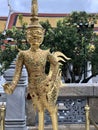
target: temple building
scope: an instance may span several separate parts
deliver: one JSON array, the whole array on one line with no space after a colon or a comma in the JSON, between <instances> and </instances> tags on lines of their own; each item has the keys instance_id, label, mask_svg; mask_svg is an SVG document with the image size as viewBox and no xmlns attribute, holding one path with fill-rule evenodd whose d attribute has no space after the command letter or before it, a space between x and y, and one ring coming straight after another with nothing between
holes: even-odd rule
<instances>
[{"instance_id":1,"label":"temple building","mask_svg":"<svg viewBox=\"0 0 98 130\"><path fill-rule=\"evenodd\" d=\"M3 32L6 26L7 21L7 17L0 17L0 33Z\"/></svg>"},{"instance_id":2,"label":"temple building","mask_svg":"<svg viewBox=\"0 0 98 130\"><path fill-rule=\"evenodd\" d=\"M20 25L19 17L18 17L20 13L23 17L23 21L24 21L29 24L30 22L30 17L31 19L30 13L26 13L14 12L15 13L11 13L8 18L6 17L0 17L0 32L4 31L6 29L10 29L14 26L18 27L16 28L21 28L21 23ZM47 19L52 26L53 27L55 27L58 20L61 20L69 15L70 14L54 14L42 13L37 14L39 15L39 20L42 21L47 21ZM98 33L98 23L94 25L94 30L97 34Z\"/></svg>"}]
</instances>

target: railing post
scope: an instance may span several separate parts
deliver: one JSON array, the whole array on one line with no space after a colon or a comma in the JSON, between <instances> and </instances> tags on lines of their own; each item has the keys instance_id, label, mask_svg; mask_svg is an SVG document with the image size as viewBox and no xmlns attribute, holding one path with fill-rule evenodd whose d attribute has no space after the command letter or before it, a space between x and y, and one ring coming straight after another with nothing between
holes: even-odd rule
<instances>
[{"instance_id":1,"label":"railing post","mask_svg":"<svg viewBox=\"0 0 98 130\"><path fill-rule=\"evenodd\" d=\"M86 104L85 109L86 115L86 119L85 130L90 130L90 121L89 117L90 113L90 108L88 104Z\"/></svg>"},{"instance_id":2,"label":"railing post","mask_svg":"<svg viewBox=\"0 0 98 130\"><path fill-rule=\"evenodd\" d=\"M5 130L5 106L3 102L2 105L0 109L1 113L0 117L1 115L1 130Z\"/></svg>"}]
</instances>

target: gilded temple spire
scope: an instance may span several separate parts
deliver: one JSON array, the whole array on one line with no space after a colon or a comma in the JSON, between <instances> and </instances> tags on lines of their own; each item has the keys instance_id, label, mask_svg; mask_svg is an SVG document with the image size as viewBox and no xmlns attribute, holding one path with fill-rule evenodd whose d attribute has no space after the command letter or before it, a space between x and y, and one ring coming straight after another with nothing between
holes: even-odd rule
<instances>
[{"instance_id":1,"label":"gilded temple spire","mask_svg":"<svg viewBox=\"0 0 98 130\"><path fill-rule=\"evenodd\" d=\"M38 4L37 0L32 0L31 11L31 21L30 25L33 26L42 26L39 24L38 15Z\"/></svg>"},{"instance_id":2,"label":"gilded temple spire","mask_svg":"<svg viewBox=\"0 0 98 130\"><path fill-rule=\"evenodd\" d=\"M32 0L32 1L31 14L33 16L38 16L38 4L37 0Z\"/></svg>"}]
</instances>

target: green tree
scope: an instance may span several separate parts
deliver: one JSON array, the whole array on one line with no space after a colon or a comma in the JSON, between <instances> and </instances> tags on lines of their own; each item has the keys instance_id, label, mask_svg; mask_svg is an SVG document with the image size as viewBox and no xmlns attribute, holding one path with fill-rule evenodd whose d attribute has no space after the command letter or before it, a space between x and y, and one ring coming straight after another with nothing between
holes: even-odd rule
<instances>
[{"instance_id":1,"label":"green tree","mask_svg":"<svg viewBox=\"0 0 98 130\"><path fill-rule=\"evenodd\" d=\"M93 28L95 21L96 23L97 16L89 14L88 14L85 12L73 12L73 13L63 19L62 22L60 19L57 23L57 26L54 28L50 26L52 25L48 22L50 21L42 22L41 23L45 30L45 36L42 46L41 44L41 48L46 49L50 48L51 53L52 52L56 51L60 51L66 55L67 56L71 58L71 61L64 63L64 65L62 69L64 80L65 78L65 82L69 82L69 79L70 77L70 82L88 82L89 79L97 74L98 74L98 64L97 60L98 50L98 37L97 35L93 33ZM5 48L2 52L2 47L0 50L0 62L4 67L0 69L2 70L7 69L10 64L17 54L18 52L16 46L12 47L9 41L8 45L4 43L4 40L9 37L13 38L15 43L18 47L19 48L24 50L29 48L29 43L27 43L26 36L26 29L27 25L24 21L23 23L23 19L22 15L19 15L20 22L22 27L21 29L16 29L18 28L14 27L10 30L6 30L5 35L1 34L0 35L0 45L3 46L1 45L5 46ZM85 79L82 79L82 78L84 71L85 66L88 61L91 61L92 67L92 75L89 77L85 77ZM70 76L69 78L68 75L67 74L69 71ZM75 77L77 76L78 78ZM25 45L24 43L25 41Z\"/></svg>"},{"instance_id":2,"label":"green tree","mask_svg":"<svg viewBox=\"0 0 98 130\"><path fill-rule=\"evenodd\" d=\"M0 65L1 63L0 68L0 74L3 74L6 69L8 69L9 66L16 56L18 52L18 49L27 50L30 46L28 42L27 44L26 35L26 29L27 25L24 21L23 23L23 19L22 15L19 15L19 19L21 24L21 27L23 28L19 29L15 27L12 27L12 29L5 30L4 33L0 33ZM12 43L13 41L13 45Z\"/></svg>"},{"instance_id":3,"label":"green tree","mask_svg":"<svg viewBox=\"0 0 98 130\"><path fill-rule=\"evenodd\" d=\"M86 82L92 77L85 77L85 79L82 79L83 75L83 73L85 73L88 71L83 69L85 68L86 70L86 65L88 61L91 61L91 64L93 60L94 50L92 52L91 48L92 44L92 38L94 41L94 35L93 30L94 24L96 21L97 17L94 15L87 14L86 12L73 12L73 13L68 16L70 17L64 18L61 22L61 20L57 22L57 26L55 28L51 28L49 25L49 30L48 28L45 36L46 40L44 41L42 46L47 46L52 49L50 50L53 51L60 51L64 53L64 54L72 59L70 62L66 63L62 69L63 69L63 75L66 83L69 79L67 76L67 71L69 71L70 77L71 82ZM75 77L77 76L78 78Z\"/></svg>"}]
</instances>

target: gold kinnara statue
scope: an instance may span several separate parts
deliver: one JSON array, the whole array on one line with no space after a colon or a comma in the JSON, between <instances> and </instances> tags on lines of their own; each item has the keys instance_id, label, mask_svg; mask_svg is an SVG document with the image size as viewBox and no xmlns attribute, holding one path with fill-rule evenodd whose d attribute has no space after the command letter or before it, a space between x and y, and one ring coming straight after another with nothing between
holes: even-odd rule
<instances>
[{"instance_id":1,"label":"gold kinnara statue","mask_svg":"<svg viewBox=\"0 0 98 130\"><path fill-rule=\"evenodd\" d=\"M44 34L44 30L40 24L39 25L38 16L38 7L37 0L33 0L32 3L31 24L28 26L27 31L27 39L31 46L29 50L23 51L19 51L18 56L16 63L16 67L15 72L13 79L11 83L7 83L3 85L4 89L7 94L12 94L17 85L18 82L20 78L23 65L25 65L26 69L28 73L28 92L30 95L32 99L33 105L38 111L39 121L39 130L44 130L44 112L46 108L49 111L52 122L53 130L58 130L57 113L57 109L56 102L58 95L59 88L61 84L61 79L59 71L59 60L63 60L64 59L60 57L64 57L67 60L71 59L69 58L68 58L60 52L50 53L50 51L48 50L41 50L39 47L41 43L42 45ZM45 70L46 62L49 61L50 63L50 70L48 75L45 74Z\"/></svg>"}]
</instances>

